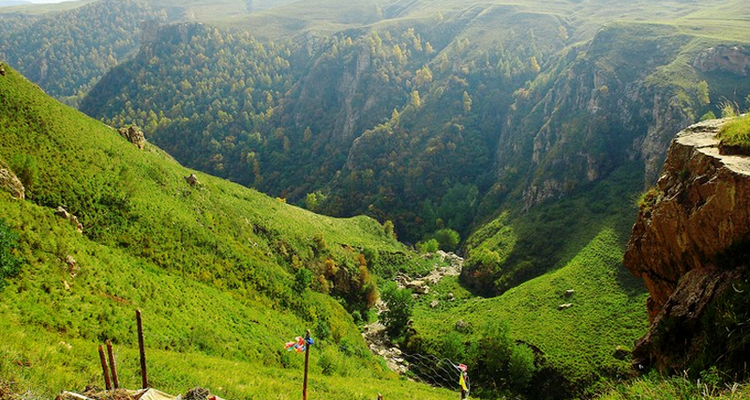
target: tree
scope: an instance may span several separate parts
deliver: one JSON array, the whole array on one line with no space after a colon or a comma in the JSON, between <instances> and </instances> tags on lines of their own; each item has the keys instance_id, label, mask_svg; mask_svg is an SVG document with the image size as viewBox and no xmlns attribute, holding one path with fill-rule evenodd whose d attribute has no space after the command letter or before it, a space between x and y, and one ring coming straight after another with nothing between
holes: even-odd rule
<instances>
[{"instance_id":1,"label":"tree","mask_svg":"<svg viewBox=\"0 0 750 400\"><path fill-rule=\"evenodd\" d=\"M395 239L396 235L394 229L394 225L392 221L388 220L383 224L383 226L384 232L387 237Z\"/></svg>"},{"instance_id":2,"label":"tree","mask_svg":"<svg viewBox=\"0 0 750 400\"><path fill-rule=\"evenodd\" d=\"M413 303L413 299L411 290L398 288L394 281L384 288L381 297L387 305L388 309L382 312L380 316L382 322L386 327L387 332L392 339L399 338L405 334L407 326L412 314Z\"/></svg>"},{"instance_id":3,"label":"tree","mask_svg":"<svg viewBox=\"0 0 750 400\"><path fill-rule=\"evenodd\" d=\"M417 90L413 90L411 94L411 104L416 108L420 108L421 106L421 100L419 92Z\"/></svg>"},{"instance_id":4,"label":"tree","mask_svg":"<svg viewBox=\"0 0 750 400\"><path fill-rule=\"evenodd\" d=\"M453 230L448 228L443 228L434 233L434 238L438 243L441 250L446 251L454 251L457 247L460 241L460 237L459 233Z\"/></svg>"},{"instance_id":5,"label":"tree","mask_svg":"<svg viewBox=\"0 0 750 400\"><path fill-rule=\"evenodd\" d=\"M472 104L472 100L468 92L464 91L463 94L463 109L464 113L470 113L471 111Z\"/></svg>"},{"instance_id":6,"label":"tree","mask_svg":"<svg viewBox=\"0 0 750 400\"><path fill-rule=\"evenodd\" d=\"M536 57L532 56L529 61L529 64L531 72L538 74L541 70L541 68L537 61Z\"/></svg>"}]
</instances>

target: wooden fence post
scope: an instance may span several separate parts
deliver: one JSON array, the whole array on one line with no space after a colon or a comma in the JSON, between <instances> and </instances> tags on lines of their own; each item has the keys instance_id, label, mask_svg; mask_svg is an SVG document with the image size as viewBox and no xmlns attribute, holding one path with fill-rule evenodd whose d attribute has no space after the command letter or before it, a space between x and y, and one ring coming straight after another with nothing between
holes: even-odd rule
<instances>
[{"instance_id":1,"label":"wooden fence post","mask_svg":"<svg viewBox=\"0 0 750 400\"><path fill-rule=\"evenodd\" d=\"M115 360L113 352L112 344L110 340L107 340L106 344L107 346L108 358L111 375L112 377L112 381L114 389L119 389L119 380L117 372Z\"/></svg>"},{"instance_id":2,"label":"wooden fence post","mask_svg":"<svg viewBox=\"0 0 750 400\"><path fill-rule=\"evenodd\" d=\"M102 368L105 381L106 390L111 390L112 388L106 360L104 350L102 345L99 345L98 349Z\"/></svg>"},{"instance_id":3,"label":"wooden fence post","mask_svg":"<svg viewBox=\"0 0 750 400\"><path fill-rule=\"evenodd\" d=\"M142 388L144 389L148 388L147 370L146 365L145 350L143 334L142 319L141 311L137 309L136 313L139 345L140 357L141 372L142 380Z\"/></svg>"}]
</instances>

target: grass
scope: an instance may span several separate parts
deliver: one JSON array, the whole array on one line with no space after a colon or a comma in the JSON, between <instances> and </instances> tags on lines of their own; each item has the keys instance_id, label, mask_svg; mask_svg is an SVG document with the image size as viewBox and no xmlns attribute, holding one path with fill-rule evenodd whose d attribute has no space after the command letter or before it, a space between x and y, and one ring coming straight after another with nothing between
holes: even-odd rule
<instances>
[{"instance_id":1,"label":"grass","mask_svg":"<svg viewBox=\"0 0 750 400\"><path fill-rule=\"evenodd\" d=\"M666 377L649 375L645 377L635 379L624 383L614 384L603 394L598 398L602 400L624 400L647 399L725 399L730 400L750 398L750 390L747 385L735 383L731 384L723 384L714 380L702 381L694 381L680 376Z\"/></svg>"},{"instance_id":2,"label":"grass","mask_svg":"<svg viewBox=\"0 0 750 400\"><path fill-rule=\"evenodd\" d=\"M730 148L729 152L734 153L750 154L750 115L744 115L724 124L716 137L720 139L720 146L724 148Z\"/></svg>"},{"instance_id":3,"label":"grass","mask_svg":"<svg viewBox=\"0 0 750 400\"><path fill-rule=\"evenodd\" d=\"M361 265L366 261L373 270L379 268L378 258L390 268L407 268L421 259L385 233L382 226L370 218L337 219L319 216L231 183L196 172L201 184L190 187L183 178L191 173L153 145L139 151L110 128L56 102L9 67L0 79L0 156L23 178L28 198L22 202L0 191L0 215L21 238L15 253L26 260L19 275L7 280L7 287L0 294L0 378L13 383L14 391L50 398L63 391L100 383L95 347L106 339L114 341L125 386L137 385L134 310L143 310L152 384L177 395L199 384L230 398L291 398L298 387L302 358L283 351L283 343L311 328L317 341L312 358L312 398L373 398L378 391L400 398L449 398L448 393L394 379L368 351L350 314L342 307L364 301L354 282L367 281ZM315 278L326 280L335 299L321 286L292 292L295 271L302 267L317 271L329 259L337 264L340 275ZM55 207L63 205L83 223L83 235L68 221L54 215ZM349 291L336 288L338 283L350 285Z\"/></svg>"}]
</instances>

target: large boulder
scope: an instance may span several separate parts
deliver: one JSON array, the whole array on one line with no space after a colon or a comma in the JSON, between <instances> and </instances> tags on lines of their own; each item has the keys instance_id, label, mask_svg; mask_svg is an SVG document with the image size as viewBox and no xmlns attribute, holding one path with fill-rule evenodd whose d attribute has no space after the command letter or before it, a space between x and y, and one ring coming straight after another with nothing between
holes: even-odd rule
<instances>
[{"instance_id":1,"label":"large boulder","mask_svg":"<svg viewBox=\"0 0 750 400\"><path fill-rule=\"evenodd\" d=\"M118 129L118 133L126 139L135 145L138 149L144 149L146 140L145 141L145 136L142 130L136 126L132 125L131 126L125 127Z\"/></svg>"}]
</instances>

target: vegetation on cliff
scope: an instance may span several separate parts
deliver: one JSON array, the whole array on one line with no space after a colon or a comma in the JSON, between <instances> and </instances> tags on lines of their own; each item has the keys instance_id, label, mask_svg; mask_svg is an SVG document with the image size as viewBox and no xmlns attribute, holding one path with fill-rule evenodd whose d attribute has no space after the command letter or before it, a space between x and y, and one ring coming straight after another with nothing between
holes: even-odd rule
<instances>
[{"instance_id":1,"label":"vegetation on cliff","mask_svg":"<svg viewBox=\"0 0 750 400\"><path fill-rule=\"evenodd\" d=\"M720 140L720 147L723 154L750 154L750 114L738 117L734 120L725 123L720 130L717 136Z\"/></svg>"}]
</instances>

